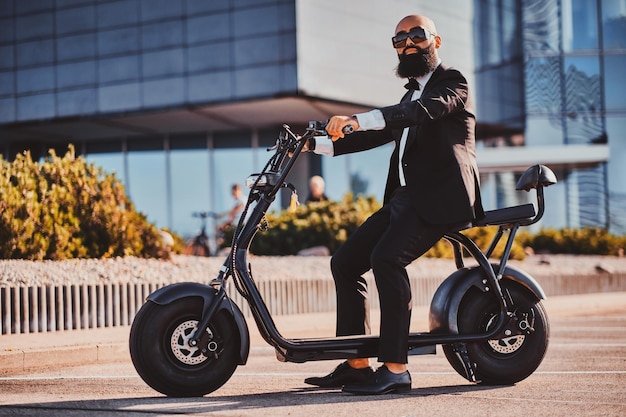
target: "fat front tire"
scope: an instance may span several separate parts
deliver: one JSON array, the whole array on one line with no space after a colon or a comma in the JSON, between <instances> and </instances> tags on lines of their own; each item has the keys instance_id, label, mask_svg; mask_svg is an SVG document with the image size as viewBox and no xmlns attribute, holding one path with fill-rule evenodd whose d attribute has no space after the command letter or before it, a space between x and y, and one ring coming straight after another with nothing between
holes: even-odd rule
<instances>
[{"instance_id":1,"label":"fat front tire","mask_svg":"<svg viewBox=\"0 0 626 417\"><path fill-rule=\"evenodd\" d=\"M474 364L476 378L480 383L490 385L510 385L525 379L535 371L543 360L549 342L549 325L546 312L540 301L526 288L510 280L502 279L501 284L503 292L509 301L513 303L510 307L519 319L518 326L524 328L523 334L515 334L506 338L466 344L469 361ZM499 315L499 307L492 294L473 290L468 292L461 303L458 314L458 328L460 334L481 333L488 331L495 326ZM466 378L466 371L463 363L452 345L444 345L443 350L447 359L457 373Z\"/></svg>"},{"instance_id":2,"label":"fat front tire","mask_svg":"<svg viewBox=\"0 0 626 417\"><path fill-rule=\"evenodd\" d=\"M203 304L200 298L190 297L165 305L159 305L149 301L145 303L137 314L132 324L129 343L132 362L139 375L150 387L163 394L174 397L193 397L202 396L216 390L228 381L237 367L240 344L234 321L224 310L216 312L198 347L189 346L189 340L196 330L197 325L201 318Z\"/></svg>"}]
</instances>

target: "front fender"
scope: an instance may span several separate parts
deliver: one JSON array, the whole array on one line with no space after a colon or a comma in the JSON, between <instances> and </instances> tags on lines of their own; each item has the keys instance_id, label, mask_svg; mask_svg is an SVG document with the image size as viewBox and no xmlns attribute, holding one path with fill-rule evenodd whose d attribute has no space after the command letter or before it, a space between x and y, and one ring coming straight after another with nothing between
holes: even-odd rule
<instances>
[{"instance_id":1,"label":"front fender","mask_svg":"<svg viewBox=\"0 0 626 417\"><path fill-rule=\"evenodd\" d=\"M239 364L243 365L247 362L250 346L249 330L245 319L240 309L231 299L227 297L220 299L217 294L217 290L210 286L203 284L191 282L170 284L155 291L147 297L147 300L159 305L166 305L181 299L194 297L203 299L203 311L207 311L209 306L219 302L218 310L225 310L233 318L239 334L240 340Z\"/></svg>"},{"instance_id":2,"label":"front fender","mask_svg":"<svg viewBox=\"0 0 626 417\"><path fill-rule=\"evenodd\" d=\"M431 302L429 317L430 329L431 332L451 332L458 333L457 323L459 307L462 300L466 293L473 287L477 288L486 293L486 286L483 282L485 275L484 271L478 266L462 268L456 271L444 280L435 293ZM545 299L546 297L544 292L535 279L520 269L510 266L506 266L501 280L511 280L525 287L539 300ZM497 265L493 265L494 270L498 270Z\"/></svg>"}]
</instances>

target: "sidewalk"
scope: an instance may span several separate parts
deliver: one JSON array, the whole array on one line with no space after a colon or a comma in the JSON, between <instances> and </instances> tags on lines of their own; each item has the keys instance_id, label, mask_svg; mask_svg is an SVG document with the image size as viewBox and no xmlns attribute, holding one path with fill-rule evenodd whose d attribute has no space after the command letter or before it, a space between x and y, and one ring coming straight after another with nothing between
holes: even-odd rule
<instances>
[{"instance_id":1,"label":"sidewalk","mask_svg":"<svg viewBox=\"0 0 626 417\"><path fill-rule=\"evenodd\" d=\"M103 363L129 361L128 342L130 326L110 328L11 335L0 336L0 376L7 376L27 372L33 372L44 368L63 367L93 363ZM621 313L626 314L626 292L613 292L551 297L543 301L551 321L574 316ZM334 335L335 321L335 312L276 316L274 319L278 329L284 337L325 337ZM411 331L423 331L427 329L428 307L420 306L413 310ZM252 347L268 347L259 334L253 319L248 319ZM375 309L371 315L372 328L376 330L380 312Z\"/></svg>"}]
</instances>

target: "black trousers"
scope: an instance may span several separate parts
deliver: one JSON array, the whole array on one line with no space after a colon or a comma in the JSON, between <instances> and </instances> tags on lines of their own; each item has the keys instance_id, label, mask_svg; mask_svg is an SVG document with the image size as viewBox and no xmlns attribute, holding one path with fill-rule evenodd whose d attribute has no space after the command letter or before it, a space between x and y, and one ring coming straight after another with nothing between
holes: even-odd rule
<instances>
[{"instance_id":1,"label":"black trousers","mask_svg":"<svg viewBox=\"0 0 626 417\"><path fill-rule=\"evenodd\" d=\"M361 225L337 251L331 260L331 268L336 287L337 299L337 336L370 334L367 291L367 284L362 275L371 269L374 275L379 294L381 314L379 355L377 360L384 362L407 363L408 341L412 302L410 286L406 266L423 254L439 240L448 229L449 225L429 225L422 221L412 205L408 191L404 188L398 188L388 203Z\"/></svg>"}]
</instances>

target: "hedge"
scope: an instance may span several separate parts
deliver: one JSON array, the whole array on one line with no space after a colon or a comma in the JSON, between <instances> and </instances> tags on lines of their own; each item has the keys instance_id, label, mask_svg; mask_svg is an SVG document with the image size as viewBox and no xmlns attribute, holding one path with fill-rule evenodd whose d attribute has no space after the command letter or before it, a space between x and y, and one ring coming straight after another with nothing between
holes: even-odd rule
<instances>
[{"instance_id":1,"label":"hedge","mask_svg":"<svg viewBox=\"0 0 626 417\"><path fill-rule=\"evenodd\" d=\"M34 161L28 151L19 155L10 163L0 157L0 259L58 260L76 258L106 258L119 256L166 257L168 253L162 246L159 232L155 226L147 221L145 215L136 211L123 186L114 174L107 173L92 164L88 164L84 158L75 156L74 147L70 146L66 154L59 158L52 149L42 163Z\"/></svg>"}]
</instances>

